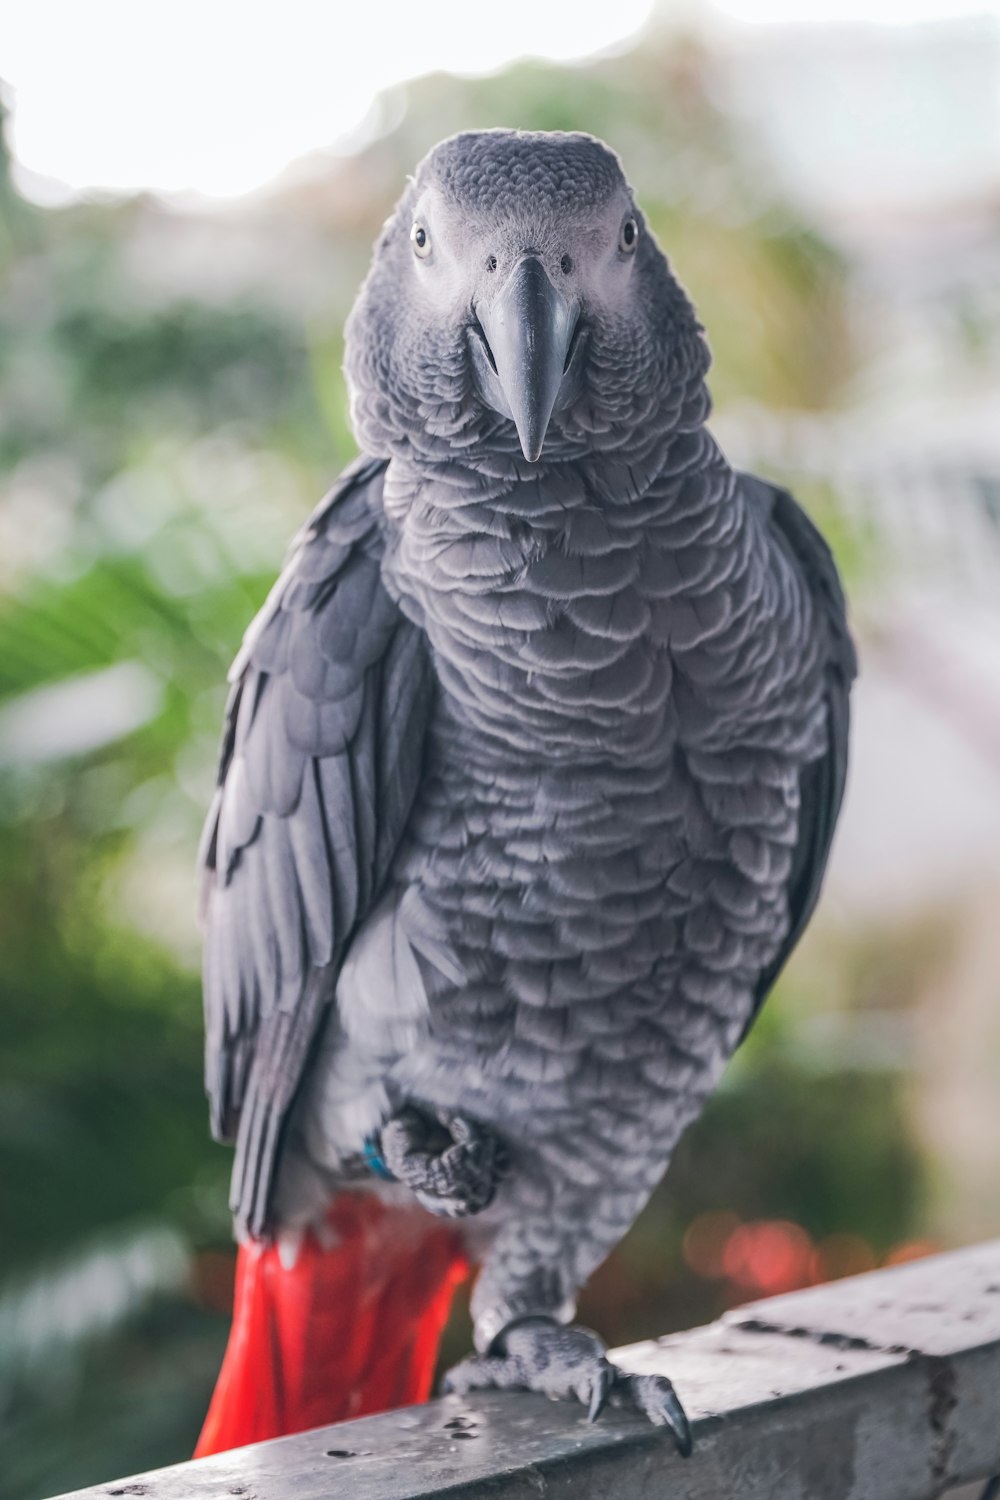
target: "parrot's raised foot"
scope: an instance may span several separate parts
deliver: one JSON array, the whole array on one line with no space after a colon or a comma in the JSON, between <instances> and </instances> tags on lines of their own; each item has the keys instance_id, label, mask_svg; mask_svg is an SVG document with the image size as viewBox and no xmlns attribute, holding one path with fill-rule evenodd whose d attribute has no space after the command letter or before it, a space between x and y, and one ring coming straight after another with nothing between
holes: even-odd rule
<instances>
[{"instance_id":1,"label":"parrot's raised foot","mask_svg":"<svg viewBox=\"0 0 1000 1500\"><path fill-rule=\"evenodd\" d=\"M435 1214L451 1217L466 1217L481 1212L492 1201L507 1165L506 1151L500 1139L478 1123L455 1115L444 1123L408 1105L387 1120L380 1133L381 1157L390 1174L412 1190L422 1205Z\"/></svg>"},{"instance_id":2,"label":"parrot's raised foot","mask_svg":"<svg viewBox=\"0 0 1000 1500\"><path fill-rule=\"evenodd\" d=\"M491 1353L471 1356L453 1367L444 1378L444 1391L464 1394L477 1389L524 1389L556 1399L576 1399L588 1407L588 1420L594 1421L609 1400L615 1406L637 1410L654 1424L669 1427L681 1456L688 1456L693 1448L690 1424L669 1379L656 1375L630 1375L614 1366L606 1357L606 1347L595 1333L577 1326L563 1326L546 1317L530 1317L512 1324L495 1342Z\"/></svg>"}]
</instances>

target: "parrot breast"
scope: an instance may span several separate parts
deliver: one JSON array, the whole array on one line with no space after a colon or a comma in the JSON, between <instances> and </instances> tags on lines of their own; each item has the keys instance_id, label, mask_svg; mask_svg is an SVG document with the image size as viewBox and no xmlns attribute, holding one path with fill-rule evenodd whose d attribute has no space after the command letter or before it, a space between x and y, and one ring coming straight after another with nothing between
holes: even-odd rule
<instances>
[{"instance_id":1,"label":"parrot breast","mask_svg":"<svg viewBox=\"0 0 1000 1500\"><path fill-rule=\"evenodd\" d=\"M705 432L679 434L661 471L643 490L615 494L598 468L563 463L520 483L469 478L468 489L390 464L385 491L388 585L428 635L442 692L431 724L426 773L396 870L414 924L447 937L448 963L424 965L431 1039L399 1061L406 1088L445 1107L472 1107L489 1119L516 1106L517 1087L545 1088L545 1112L640 1098L707 1091L749 1010L753 980L781 941L784 882L795 832L797 767L729 752L722 777L703 727L752 709L756 685L748 666L768 655L759 620L770 616L772 668L781 615L730 472ZM798 664L788 669L789 714L802 713Z\"/></svg>"}]
</instances>

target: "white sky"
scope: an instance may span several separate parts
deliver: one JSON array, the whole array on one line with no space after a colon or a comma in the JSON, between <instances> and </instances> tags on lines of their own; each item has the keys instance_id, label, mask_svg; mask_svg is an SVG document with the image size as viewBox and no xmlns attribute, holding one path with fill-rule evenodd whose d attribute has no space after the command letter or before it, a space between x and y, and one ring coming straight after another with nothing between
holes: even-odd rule
<instances>
[{"instance_id":1,"label":"white sky","mask_svg":"<svg viewBox=\"0 0 1000 1500\"><path fill-rule=\"evenodd\" d=\"M863 22L881 25L903 25L968 15L1000 15L1000 0L930 0L712 0L711 8L719 15L731 20L754 24L792 23L801 24L829 24L835 22Z\"/></svg>"},{"instance_id":2,"label":"white sky","mask_svg":"<svg viewBox=\"0 0 1000 1500\"><path fill-rule=\"evenodd\" d=\"M26 190L42 198L85 189L185 191L229 197L259 187L299 155L334 144L358 128L379 89L434 69L485 73L526 54L558 59L576 58L622 43L650 17L654 0L559 0L220 0L2 0L0 7L0 73L14 99L12 143ZM714 0L715 19L731 23L847 19L895 23L986 9L1000 13L998 0L776 0ZM693 17L702 11L697 0L662 0L660 14Z\"/></svg>"}]
</instances>

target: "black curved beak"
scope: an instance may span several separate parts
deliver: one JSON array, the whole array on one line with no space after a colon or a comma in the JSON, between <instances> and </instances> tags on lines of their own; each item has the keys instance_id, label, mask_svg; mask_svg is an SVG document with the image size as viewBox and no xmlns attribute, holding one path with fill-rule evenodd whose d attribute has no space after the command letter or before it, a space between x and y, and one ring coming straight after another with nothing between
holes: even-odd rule
<instances>
[{"instance_id":1,"label":"black curved beak","mask_svg":"<svg viewBox=\"0 0 1000 1500\"><path fill-rule=\"evenodd\" d=\"M486 346L487 368L479 361L485 396L502 414L513 418L525 459L537 463L569 360L579 310L555 289L538 258L526 256L517 264L500 292L488 301L484 299L475 308Z\"/></svg>"}]
</instances>

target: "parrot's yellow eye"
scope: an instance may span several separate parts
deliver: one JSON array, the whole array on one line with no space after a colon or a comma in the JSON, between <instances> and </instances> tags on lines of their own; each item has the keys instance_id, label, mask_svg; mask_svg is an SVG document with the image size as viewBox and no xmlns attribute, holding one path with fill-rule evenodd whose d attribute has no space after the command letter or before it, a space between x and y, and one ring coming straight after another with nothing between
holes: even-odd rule
<instances>
[{"instance_id":1,"label":"parrot's yellow eye","mask_svg":"<svg viewBox=\"0 0 1000 1500\"><path fill-rule=\"evenodd\" d=\"M425 227L418 222L414 222L410 232L410 239L416 255L420 258L426 258L430 253L431 246L430 239Z\"/></svg>"},{"instance_id":2,"label":"parrot's yellow eye","mask_svg":"<svg viewBox=\"0 0 1000 1500\"><path fill-rule=\"evenodd\" d=\"M629 217L622 225L619 238L619 248L625 253L632 253L635 249L638 237L638 228L635 218Z\"/></svg>"}]
</instances>

